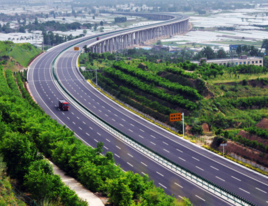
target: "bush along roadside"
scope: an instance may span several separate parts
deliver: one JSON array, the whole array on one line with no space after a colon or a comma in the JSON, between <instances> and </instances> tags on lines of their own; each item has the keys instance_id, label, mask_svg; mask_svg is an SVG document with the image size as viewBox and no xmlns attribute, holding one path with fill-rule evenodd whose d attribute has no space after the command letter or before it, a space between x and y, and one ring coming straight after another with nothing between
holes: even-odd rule
<instances>
[{"instance_id":1,"label":"bush along roadside","mask_svg":"<svg viewBox=\"0 0 268 206\"><path fill-rule=\"evenodd\" d=\"M0 152L7 167L7 172L10 177L17 180L17 181L22 188L31 194L31 197L39 202L45 199L51 200L56 203L67 206L86 206L87 202L80 200L74 191L73 191L63 183L58 175L53 174L52 168L48 161L44 159L42 155L38 154L38 150L32 138L27 133L27 129L23 128L19 124L20 121L25 123L24 118L29 119L26 114L36 112L26 101L21 98L19 91L17 87L11 71L7 71L6 76L7 82L2 82L3 86L6 90L1 89L0 97L1 105L5 104L7 107L0 111ZM14 110L12 109L18 102L19 106ZM2 80L5 73L1 72L0 75ZM11 118L6 116L8 114L14 117ZM11 90L7 89L8 84ZM37 113L42 114L39 110Z\"/></svg>"},{"instance_id":2,"label":"bush along roadside","mask_svg":"<svg viewBox=\"0 0 268 206\"><path fill-rule=\"evenodd\" d=\"M25 92L24 99L11 94L7 94L3 91L0 95L0 112L1 116L0 135L2 139L1 152L8 162L11 174L21 180L25 186L35 197L39 197L35 190L38 189L51 198L59 197L59 200L65 205L84 205L68 187L63 187L56 176L50 173L48 166L37 153L37 149L56 164L69 175L77 179L90 190L94 192L101 192L109 197L109 201L115 205L121 206L136 205L143 206L152 205L163 205L170 206L182 204L187 205L192 205L188 199L184 199L179 203L176 198L165 194L163 189L154 187L153 181L149 181L147 175L141 176L130 171L124 173L120 167L115 164L113 155L110 151L102 155L102 149L103 143L98 143L96 148L92 148L85 145L78 139L74 136L74 132L59 124L41 111L39 106L35 104ZM20 87L26 91L23 87L22 82L17 81ZM44 183L47 188L41 188ZM44 193L45 189L49 191Z\"/></svg>"}]
</instances>

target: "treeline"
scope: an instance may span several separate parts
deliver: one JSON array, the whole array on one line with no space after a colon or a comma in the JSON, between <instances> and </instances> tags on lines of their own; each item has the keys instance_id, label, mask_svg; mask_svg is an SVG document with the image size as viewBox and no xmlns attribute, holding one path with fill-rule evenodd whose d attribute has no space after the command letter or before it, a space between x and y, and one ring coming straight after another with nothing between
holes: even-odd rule
<instances>
[{"instance_id":1,"label":"treeline","mask_svg":"<svg viewBox=\"0 0 268 206\"><path fill-rule=\"evenodd\" d=\"M249 132L251 134L257 135L259 137L266 139L268 139L268 130L260 128L255 127L257 126L254 126L244 129Z\"/></svg>"},{"instance_id":2,"label":"treeline","mask_svg":"<svg viewBox=\"0 0 268 206\"><path fill-rule=\"evenodd\" d=\"M138 95L132 90L128 88L123 86L119 86L116 84L115 84L113 80L104 76L100 74L98 75L98 79L107 84L113 88L117 91L117 95L119 91L120 92L125 95L134 99L141 103L141 105L143 105L151 109L158 111L158 112L163 114L168 115L171 113L176 113L176 110L173 110L168 107L164 106L160 104L156 101L151 101L146 97ZM108 88L103 88L106 89Z\"/></svg>"},{"instance_id":3,"label":"treeline","mask_svg":"<svg viewBox=\"0 0 268 206\"><path fill-rule=\"evenodd\" d=\"M20 95L14 79L12 76L12 72L8 70L6 74L7 81L4 80L3 69L4 68L0 67L0 77L1 81L0 98L1 111L0 134L0 139L1 143L0 148L0 152L3 157L4 162L7 164L7 173L12 179L16 179L19 184L23 186L28 193L30 193L32 198L39 201L46 198L51 201L68 206L86 206L87 202L80 200L74 191L72 191L69 187L64 185L59 176L54 174L51 166L47 160L44 160L43 156L39 154L32 137L29 133L28 127L33 127L37 126L32 119L26 123L25 118L29 119L26 113L30 113L33 118L37 117L36 112L27 102L22 99ZM20 75L17 76L20 81ZM11 89L8 88L7 83L9 85ZM24 126L21 124L29 124Z\"/></svg>"},{"instance_id":4,"label":"treeline","mask_svg":"<svg viewBox=\"0 0 268 206\"><path fill-rule=\"evenodd\" d=\"M244 98L240 98L236 100L234 99L230 100L226 100L227 102L237 108L241 108L241 107L245 109L249 109L253 107L254 106L256 106L260 108L268 106L268 97L264 96L265 97L252 97Z\"/></svg>"},{"instance_id":5,"label":"treeline","mask_svg":"<svg viewBox=\"0 0 268 206\"><path fill-rule=\"evenodd\" d=\"M203 65L198 67L198 69L197 73L201 74L203 79L206 80L210 78L211 78L211 76L215 78L219 75L221 75L221 77L224 73L223 68L224 70L224 66L218 65L213 63L211 64L203 64Z\"/></svg>"},{"instance_id":6,"label":"treeline","mask_svg":"<svg viewBox=\"0 0 268 206\"><path fill-rule=\"evenodd\" d=\"M210 64L206 64L206 62L204 61L199 65L191 62L187 60L188 61L186 61L182 63L177 64L177 66L184 69L184 70L195 71L195 73L191 75L194 75L201 74L203 79L207 80L209 78L212 76L215 78L219 75L223 75L224 73L223 68L224 70L224 66L222 65L218 65L214 63Z\"/></svg>"},{"instance_id":7,"label":"treeline","mask_svg":"<svg viewBox=\"0 0 268 206\"><path fill-rule=\"evenodd\" d=\"M240 135L236 137L232 137L231 139L236 142L238 142L245 145L246 146L253 147L251 148L257 149L264 152L268 153L268 145L265 146L264 144L260 143L259 143L255 140L250 140L246 138L244 138Z\"/></svg>"},{"instance_id":8,"label":"treeline","mask_svg":"<svg viewBox=\"0 0 268 206\"><path fill-rule=\"evenodd\" d=\"M167 101L171 103L190 110L193 110L197 108L197 105L193 102L187 99L184 99L182 96L178 95L171 95L165 92L161 89L155 88L153 84L149 85L141 81L137 78L130 75L128 75L124 73L119 70L117 70L109 68L105 68L104 71L107 75L117 79L123 82L132 86L133 87L150 94L154 95L159 98Z\"/></svg>"},{"instance_id":9,"label":"treeline","mask_svg":"<svg viewBox=\"0 0 268 206\"><path fill-rule=\"evenodd\" d=\"M68 36L59 36L59 34L56 34L56 35L51 31L47 32L49 33L43 32L43 36L44 44L47 45L57 45L64 42L75 39L81 37L85 36L83 34L77 35L79 36L74 36L71 34Z\"/></svg>"},{"instance_id":10,"label":"treeline","mask_svg":"<svg viewBox=\"0 0 268 206\"><path fill-rule=\"evenodd\" d=\"M96 149L87 146L80 140L74 136L74 132L59 124L49 116L40 111L39 106L32 106L32 100L28 99L28 95L24 94L25 99L18 97L11 91L6 82L1 67L0 80L0 110L1 118L0 127L1 151L8 165L8 171L12 176L22 181L28 192L32 194L35 198L42 198L45 196L51 200L59 201L64 205L68 206L85 205L85 203L79 200L73 191L61 183L59 177L51 173L51 168L47 162L38 154L38 150L49 158L69 175L79 180L82 184L93 192L101 192L109 197L109 202L115 205L137 205L144 206L149 204L173 206L179 204L175 198L165 194L163 189L154 187L153 181L149 181L147 175L141 176L132 172L123 172L121 168L115 164L112 152L107 152L101 156L103 143L99 142ZM16 74L20 89L23 85L20 79L20 74ZM184 198L185 204L191 205L188 200Z\"/></svg>"},{"instance_id":11,"label":"treeline","mask_svg":"<svg viewBox=\"0 0 268 206\"><path fill-rule=\"evenodd\" d=\"M82 24L78 22L66 23L61 23L57 21L48 21L41 23L40 24L37 20L35 23L24 26L24 29L35 30L48 31L60 31L64 32L65 31L81 29L82 27L84 28L91 29L93 25L90 23L88 23Z\"/></svg>"},{"instance_id":12,"label":"treeline","mask_svg":"<svg viewBox=\"0 0 268 206\"><path fill-rule=\"evenodd\" d=\"M194 73L184 72L186 71L180 68L172 67L167 67L166 70L167 71L172 73L175 74L188 78L196 79L197 77L198 76Z\"/></svg>"},{"instance_id":13,"label":"treeline","mask_svg":"<svg viewBox=\"0 0 268 206\"><path fill-rule=\"evenodd\" d=\"M115 17L114 19L115 23L119 23L126 22L127 21L127 17Z\"/></svg>"},{"instance_id":14,"label":"treeline","mask_svg":"<svg viewBox=\"0 0 268 206\"><path fill-rule=\"evenodd\" d=\"M146 80L147 82L156 84L158 86L163 87L172 91L180 93L181 95L185 95L186 98L189 97L193 99L198 100L202 99L202 97L198 92L197 90L187 86L183 86L178 83L171 82L168 80L159 76L151 74L151 73L144 71L138 68L134 68L129 65L125 64L125 63L121 61L119 62L115 62L113 66L115 67L115 68L127 73L139 78L140 79Z\"/></svg>"},{"instance_id":15,"label":"treeline","mask_svg":"<svg viewBox=\"0 0 268 206\"><path fill-rule=\"evenodd\" d=\"M198 64L192 63L188 60L186 60L186 61L178 63L177 66L184 69L185 70L194 71L199 67Z\"/></svg>"},{"instance_id":16,"label":"treeline","mask_svg":"<svg viewBox=\"0 0 268 206\"><path fill-rule=\"evenodd\" d=\"M242 74L253 74L262 73L266 73L268 72L268 68L265 67L261 67L256 65L239 65L235 67L233 67L233 69L234 71L232 72L236 72ZM247 61L246 58L245 61Z\"/></svg>"}]
</instances>

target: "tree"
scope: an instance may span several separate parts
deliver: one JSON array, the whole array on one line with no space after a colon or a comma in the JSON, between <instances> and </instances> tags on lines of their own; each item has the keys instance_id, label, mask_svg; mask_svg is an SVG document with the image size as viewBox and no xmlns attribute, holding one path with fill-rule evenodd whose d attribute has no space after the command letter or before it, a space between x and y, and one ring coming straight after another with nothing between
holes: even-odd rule
<instances>
[{"instance_id":1,"label":"tree","mask_svg":"<svg viewBox=\"0 0 268 206\"><path fill-rule=\"evenodd\" d=\"M241 45L238 45L236 51L237 54L241 54L242 50L242 49Z\"/></svg>"},{"instance_id":2,"label":"tree","mask_svg":"<svg viewBox=\"0 0 268 206\"><path fill-rule=\"evenodd\" d=\"M258 56L259 52L259 50L253 46L251 46L250 53L251 56Z\"/></svg>"},{"instance_id":3,"label":"tree","mask_svg":"<svg viewBox=\"0 0 268 206\"><path fill-rule=\"evenodd\" d=\"M207 57L207 59L214 59L216 55L215 54L215 53L211 47L209 46L204 47L201 51L201 52L203 56Z\"/></svg>"},{"instance_id":4,"label":"tree","mask_svg":"<svg viewBox=\"0 0 268 206\"><path fill-rule=\"evenodd\" d=\"M229 138L229 134L228 131L224 131L224 136L227 140Z\"/></svg>"},{"instance_id":5,"label":"tree","mask_svg":"<svg viewBox=\"0 0 268 206\"><path fill-rule=\"evenodd\" d=\"M162 44L161 40L158 40L156 44L158 45L162 45Z\"/></svg>"},{"instance_id":6,"label":"tree","mask_svg":"<svg viewBox=\"0 0 268 206\"><path fill-rule=\"evenodd\" d=\"M222 49L218 50L217 54L217 58L226 58L227 56L226 51L225 53L224 49L220 48Z\"/></svg>"},{"instance_id":7,"label":"tree","mask_svg":"<svg viewBox=\"0 0 268 206\"><path fill-rule=\"evenodd\" d=\"M35 19L35 25L38 25L38 20L36 16Z\"/></svg>"},{"instance_id":8,"label":"tree","mask_svg":"<svg viewBox=\"0 0 268 206\"><path fill-rule=\"evenodd\" d=\"M265 48L266 52L268 51L268 39L264 39L262 44L261 48Z\"/></svg>"},{"instance_id":9,"label":"tree","mask_svg":"<svg viewBox=\"0 0 268 206\"><path fill-rule=\"evenodd\" d=\"M268 56L265 56L263 60L263 66L267 68L268 68Z\"/></svg>"},{"instance_id":10,"label":"tree","mask_svg":"<svg viewBox=\"0 0 268 206\"><path fill-rule=\"evenodd\" d=\"M98 26L96 22L94 25L94 31L97 31L97 28Z\"/></svg>"},{"instance_id":11,"label":"tree","mask_svg":"<svg viewBox=\"0 0 268 206\"><path fill-rule=\"evenodd\" d=\"M103 26L103 21L101 21L100 24L100 26Z\"/></svg>"},{"instance_id":12,"label":"tree","mask_svg":"<svg viewBox=\"0 0 268 206\"><path fill-rule=\"evenodd\" d=\"M60 178L58 175L54 175L53 172L51 165L49 164L47 160L40 160L33 162L29 168L29 173L26 174L24 178L25 178L24 185L31 194L34 199L42 199L46 198L55 200L59 197L61 192L59 188L63 187L63 183L62 183Z\"/></svg>"},{"instance_id":13,"label":"tree","mask_svg":"<svg viewBox=\"0 0 268 206\"><path fill-rule=\"evenodd\" d=\"M132 201L133 195L133 193L129 187L130 181L127 177L122 176L116 179L110 179L106 181L106 186L109 198L114 204L115 205L121 206L132 205L133 203L133 199Z\"/></svg>"},{"instance_id":14,"label":"tree","mask_svg":"<svg viewBox=\"0 0 268 206\"><path fill-rule=\"evenodd\" d=\"M37 158L37 151L34 144L28 140L26 136L18 134L19 133L6 133L6 135L0 138L1 141L0 150L4 157L3 161L7 163L7 171L11 178L16 178L17 180L22 182L23 178L23 177L28 171L31 162ZM22 165L18 168L17 165ZM16 125L16 121L12 121L15 123Z\"/></svg>"},{"instance_id":15,"label":"tree","mask_svg":"<svg viewBox=\"0 0 268 206\"><path fill-rule=\"evenodd\" d=\"M85 35L87 34L87 30L85 28L83 31L84 36Z\"/></svg>"}]
</instances>

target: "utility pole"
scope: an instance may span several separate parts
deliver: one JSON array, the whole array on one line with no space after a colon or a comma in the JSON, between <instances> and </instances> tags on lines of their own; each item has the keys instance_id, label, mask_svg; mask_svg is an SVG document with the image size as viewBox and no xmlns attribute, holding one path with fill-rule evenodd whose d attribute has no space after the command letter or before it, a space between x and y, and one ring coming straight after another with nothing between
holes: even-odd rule
<instances>
[{"instance_id":1,"label":"utility pole","mask_svg":"<svg viewBox=\"0 0 268 206\"><path fill-rule=\"evenodd\" d=\"M184 113L182 113L182 118L183 126L182 124L183 134L183 139L184 137Z\"/></svg>"},{"instance_id":2,"label":"utility pole","mask_svg":"<svg viewBox=\"0 0 268 206\"><path fill-rule=\"evenodd\" d=\"M97 69L95 70L96 72L96 84L98 87L97 76Z\"/></svg>"}]
</instances>

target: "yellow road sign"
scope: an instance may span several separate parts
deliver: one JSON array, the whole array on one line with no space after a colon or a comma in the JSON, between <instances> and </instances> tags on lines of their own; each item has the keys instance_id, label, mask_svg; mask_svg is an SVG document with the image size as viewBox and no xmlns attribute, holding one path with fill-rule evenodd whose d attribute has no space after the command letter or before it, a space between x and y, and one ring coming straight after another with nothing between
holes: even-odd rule
<instances>
[{"instance_id":1,"label":"yellow road sign","mask_svg":"<svg viewBox=\"0 0 268 206\"><path fill-rule=\"evenodd\" d=\"M170 114L170 120L171 122L180 121L182 120L182 116L181 113L174 113Z\"/></svg>"}]
</instances>

